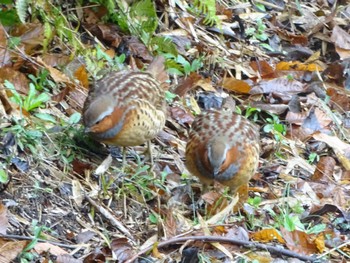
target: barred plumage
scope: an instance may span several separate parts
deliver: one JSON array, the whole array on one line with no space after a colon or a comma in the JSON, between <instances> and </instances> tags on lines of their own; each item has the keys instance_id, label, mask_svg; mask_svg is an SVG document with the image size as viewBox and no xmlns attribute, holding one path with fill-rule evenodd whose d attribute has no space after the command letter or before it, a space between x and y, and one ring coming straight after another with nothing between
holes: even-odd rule
<instances>
[{"instance_id":1,"label":"barred plumage","mask_svg":"<svg viewBox=\"0 0 350 263\"><path fill-rule=\"evenodd\" d=\"M161 131L165 124L166 114L166 107L164 91L161 87L161 83L150 72L146 72L123 70L125 71L111 72L95 83L95 84L90 90L83 109L83 121L87 131L97 140L108 144L120 146L136 146L152 139Z\"/></svg>"},{"instance_id":2,"label":"barred plumage","mask_svg":"<svg viewBox=\"0 0 350 263\"><path fill-rule=\"evenodd\" d=\"M210 110L196 117L193 123L186 149L186 165L189 171L200 179L203 184L210 184L217 181L229 187L234 191L242 185L247 183L254 174L257 168L259 159L259 130L257 126L238 114L214 110Z\"/></svg>"}]
</instances>

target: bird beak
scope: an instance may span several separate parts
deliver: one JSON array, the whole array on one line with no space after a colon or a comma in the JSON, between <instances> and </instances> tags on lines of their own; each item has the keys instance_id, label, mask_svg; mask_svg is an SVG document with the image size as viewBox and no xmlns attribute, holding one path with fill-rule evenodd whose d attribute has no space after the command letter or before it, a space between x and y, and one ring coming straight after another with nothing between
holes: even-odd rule
<instances>
[{"instance_id":1,"label":"bird beak","mask_svg":"<svg viewBox=\"0 0 350 263\"><path fill-rule=\"evenodd\" d=\"M88 127L85 127L84 132L85 133L90 133L91 131L92 130Z\"/></svg>"}]
</instances>

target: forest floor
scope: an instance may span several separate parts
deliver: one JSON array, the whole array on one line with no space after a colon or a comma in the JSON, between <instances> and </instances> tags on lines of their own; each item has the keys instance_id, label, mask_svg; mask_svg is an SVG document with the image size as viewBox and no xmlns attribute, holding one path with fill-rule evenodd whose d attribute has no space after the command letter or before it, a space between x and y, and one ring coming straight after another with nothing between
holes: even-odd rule
<instances>
[{"instance_id":1,"label":"forest floor","mask_svg":"<svg viewBox=\"0 0 350 263\"><path fill-rule=\"evenodd\" d=\"M350 4L346 1L281 1L196 1L104 0L70 2L52 1L0 1L0 199L0 262L160 262L350 262L350 113ZM107 71L125 69L144 70L156 55L165 56L169 81L166 88L167 114L166 126L152 142L154 162L153 168L144 156L146 145L127 148L127 164L121 169L121 151L93 141L84 131L81 112L90 86ZM225 187L217 186L204 189L199 180L188 172L184 163L188 132L196 115L210 108L228 109L241 114L259 126L261 151L258 170L249 183L249 187L233 197Z\"/></svg>"}]
</instances>

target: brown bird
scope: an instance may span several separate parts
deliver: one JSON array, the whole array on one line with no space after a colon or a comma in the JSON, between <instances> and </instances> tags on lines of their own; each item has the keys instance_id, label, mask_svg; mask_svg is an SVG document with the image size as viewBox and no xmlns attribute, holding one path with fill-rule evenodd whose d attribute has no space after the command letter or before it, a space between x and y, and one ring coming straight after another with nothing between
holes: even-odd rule
<instances>
[{"instance_id":1,"label":"brown bird","mask_svg":"<svg viewBox=\"0 0 350 263\"><path fill-rule=\"evenodd\" d=\"M165 92L162 87L162 83L165 77L164 62L164 58L158 56L150 65L146 72L126 70L115 72L111 72L98 81L91 87L83 108L83 122L86 128L85 130L96 140L110 145L123 146L135 146L147 142L152 163L153 161L149 141L155 137L163 128L165 124L166 112ZM124 148L123 159L123 166L125 163L125 150Z\"/></svg>"},{"instance_id":2,"label":"brown bird","mask_svg":"<svg viewBox=\"0 0 350 263\"><path fill-rule=\"evenodd\" d=\"M254 174L258 166L259 156L259 128L255 125L240 115L230 112L211 110L198 115L193 122L186 148L186 167L193 175L197 176L204 185L208 185L216 181L222 184L230 187L231 191L236 192L239 187L247 183Z\"/></svg>"}]
</instances>

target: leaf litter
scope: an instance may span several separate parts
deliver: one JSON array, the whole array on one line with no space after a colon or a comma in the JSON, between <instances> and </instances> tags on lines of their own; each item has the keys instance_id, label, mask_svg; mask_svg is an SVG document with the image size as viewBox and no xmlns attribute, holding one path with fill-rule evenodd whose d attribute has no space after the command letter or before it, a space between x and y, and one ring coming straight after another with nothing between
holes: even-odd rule
<instances>
[{"instance_id":1,"label":"leaf litter","mask_svg":"<svg viewBox=\"0 0 350 263\"><path fill-rule=\"evenodd\" d=\"M120 262L131 262L142 256L153 262L236 262L241 259L271 262L289 257L305 261L346 262L350 259L349 247L350 220L349 211L349 106L350 64L349 5L345 0L335 4L330 1L268 2L256 4L233 1L185 1L153 2L144 0L137 3L126 1L89 3L56 7L51 10L43 4L41 13L30 13L31 20L24 4L12 26L0 26L0 171L5 171L9 181L1 180L1 253L3 262L37 259L48 261L56 257L57 262L89 262L113 260ZM89 85L109 71L123 68L144 69L157 53L165 55L170 81L167 85L167 125L154 142L155 164L152 170L144 158L145 146L128 148L128 163L125 169L120 168L121 155L111 156L104 147L87 137L79 120ZM249 189L240 189L238 196L230 196L220 185L205 191L197 179L192 177L184 166L184 152L189 130L195 115L208 108L228 108L243 115L260 126L262 152L258 171L251 181ZM10 11L13 4L4 4ZM12 83L13 89L5 81Z\"/></svg>"}]
</instances>

